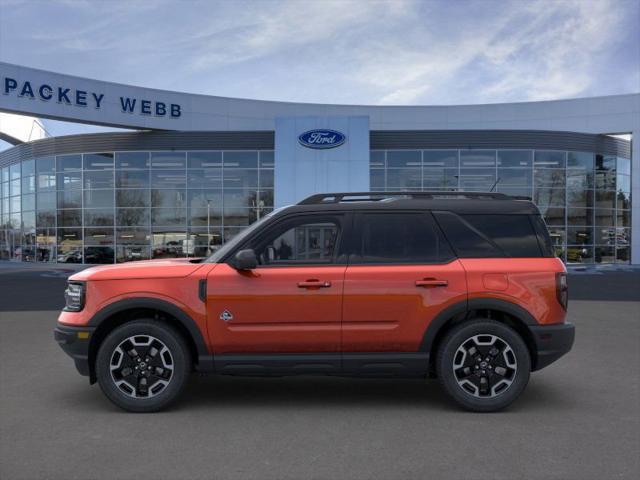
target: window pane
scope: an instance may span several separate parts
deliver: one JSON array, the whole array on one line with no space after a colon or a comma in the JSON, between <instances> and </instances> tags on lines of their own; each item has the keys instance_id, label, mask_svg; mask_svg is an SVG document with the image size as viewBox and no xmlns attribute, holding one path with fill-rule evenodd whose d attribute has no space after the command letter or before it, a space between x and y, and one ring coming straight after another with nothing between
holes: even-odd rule
<instances>
[{"instance_id":1,"label":"window pane","mask_svg":"<svg viewBox=\"0 0 640 480\"><path fill-rule=\"evenodd\" d=\"M260 166L262 168L274 168L274 152L272 151L261 151L259 156Z\"/></svg>"},{"instance_id":2,"label":"window pane","mask_svg":"<svg viewBox=\"0 0 640 480\"><path fill-rule=\"evenodd\" d=\"M151 192L151 205L154 207L177 208L181 208L186 206L186 191L183 189L180 190L176 189L168 189L164 190L154 189Z\"/></svg>"},{"instance_id":3,"label":"window pane","mask_svg":"<svg viewBox=\"0 0 640 480\"><path fill-rule=\"evenodd\" d=\"M543 169L535 168L534 171L534 185L537 187L560 188L564 188L566 184L565 173L564 169L560 170L548 169Z\"/></svg>"},{"instance_id":4,"label":"window pane","mask_svg":"<svg viewBox=\"0 0 640 480\"><path fill-rule=\"evenodd\" d=\"M496 163L496 152L492 150L480 151L470 151L460 150L460 167L495 167Z\"/></svg>"},{"instance_id":5,"label":"window pane","mask_svg":"<svg viewBox=\"0 0 640 480\"><path fill-rule=\"evenodd\" d=\"M457 187L458 183L458 168L425 168L423 171L423 188L427 190L434 189L453 189Z\"/></svg>"},{"instance_id":6,"label":"window pane","mask_svg":"<svg viewBox=\"0 0 640 480\"><path fill-rule=\"evenodd\" d=\"M82 226L82 209L72 209L70 210L57 210L57 223L58 227L69 227Z\"/></svg>"},{"instance_id":7,"label":"window pane","mask_svg":"<svg viewBox=\"0 0 640 480\"><path fill-rule=\"evenodd\" d=\"M222 152L187 152L188 166L189 169L199 169L216 167L219 168L222 166Z\"/></svg>"},{"instance_id":8,"label":"window pane","mask_svg":"<svg viewBox=\"0 0 640 480\"><path fill-rule=\"evenodd\" d=\"M592 208L594 200L594 193L592 190L574 189L567 189L567 207L573 207Z\"/></svg>"},{"instance_id":9,"label":"window pane","mask_svg":"<svg viewBox=\"0 0 640 480\"><path fill-rule=\"evenodd\" d=\"M58 208L82 208L82 190L71 190L69 191L61 191L57 192L57 196ZM43 194L39 194L40 197Z\"/></svg>"},{"instance_id":10,"label":"window pane","mask_svg":"<svg viewBox=\"0 0 640 480\"><path fill-rule=\"evenodd\" d=\"M180 169L184 169L186 165L186 156L185 152L151 152L151 167L154 168Z\"/></svg>"},{"instance_id":11,"label":"window pane","mask_svg":"<svg viewBox=\"0 0 640 480\"><path fill-rule=\"evenodd\" d=\"M274 170L259 170L259 188L274 188Z\"/></svg>"},{"instance_id":12,"label":"window pane","mask_svg":"<svg viewBox=\"0 0 640 480\"><path fill-rule=\"evenodd\" d=\"M96 153L94 154L84 154L83 156L84 170L98 170L113 169L114 164L113 153Z\"/></svg>"},{"instance_id":13,"label":"window pane","mask_svg":"<svg viewBox=\"0 0 640 480\"><path fill-rule=\"evenodd\" d=\"M589 226L593 225L594 217L594 213L593 209L575 208L568 208L567 211L567 224L570 225L585 226Z\"/></svg>"},{"instance_id":14,"label":"window pane","mask_svg":"<svg viewBox=\"0 0 640 480\"><path fill-rule=\"evenodd\" d=\"M594 243L602 245L608 245L615 246L616 240L616 229L613 227L595 227L595 240L590 242L583 242L586 243ZM574 243L571 239L570 243Z\"/></svg>"},{"instance_id":15,"label":"window pane","mask_svg":"<svg viewBox=\"0 0 640 480\"><path fill-rule=\"evenodd\" d=\"M421 152L408 150L394 151L391 150L387 152L387 167L391 168L395 167L398 168L403 167L407 168L416 167L420 167L422 162L421 157Z\"/></svg>"},{"instance_id":16,"label":"window pane","mask_svg":"<svg viewBox=\"0 0 640 480\"><path fill-rule=\"evenodd\" d=\"M385 151L371 151L370 154L370 167L373 168L379 168L377 167L384 168L385 166Z\"/></svg>"},{"instance_id":17,"label":"window pane","mask_svg":"<svg viewBox=\"0 0 640 480\"><path fill-rule=\"evenodd\" d=\"M577 246L567 246L567 263L593 263L593 247Z\"/></svg>"},{"instance_id":18,"label":"window pane","mask_svg":"<svg viewBox=\"0 0 640 480\"><path fill-rule=\"evenodd\" d=\"M541 256L540 248L536 234L528 215L463 215L462 218L484 235L504 252L508 257L537 257Z\"/></svg>"},{"instance_id":19,"label":"window pane","mask_svg":"<svg viewBox=\"0 0 640 480\"><path fill-rule=\"evenodd\" d=\"M403 169L391 168L387 170L387 187L400 189L409 188L413 188L418 189L422 188L422 172L420 168L405 168Z\"/></svg>"},{"instance_id":20,"label":"window pane","mask_svg":"<svg viewBox=\"0 0 640 480\"><path fill-rule=\"evenodd\" d=\"M593 188L594 180L594 174L592 170L588 170L580 168L576 168L572 169L567 169L567 176L566 180L567 188L583 189Z\"/></svg>"},{"instance_id":21,"label":"window pane","mask_svg":"<svg viewBox=\"0 0 640 480\"><path fill-rule=\"evenodd\" d=\"M115 156L115 162L116 168L121 169L145 169L149 167L149 152L118 152Z\"/></svg>"},{"instance_id":22,"label":"window pane","mask_svg":"<svg viewBox=\"0 0 640 480\"><path fill-rule=\"evenodd\" d=\"M362 225L361 242L358 249L359 253L353 261L357 263L438 263L447 261L454 257L449 246L433 223L431 217L425 214L364 214L362 218Z\"/></svg>"},{"instance_id":23,"label":"window pane","mask_svg":"<svg viewBox=\"0 0 640 480\"><path fill-rule=\"evenodd\" d=\"M225 151L223 155L223 160L225 168L258 168L258 153L254 151L250 152L241 151L239 152L229 151Z\"/></svg>"},{"instance_id":24,"label":"window pane","mask_svg":"<svg viewBox=\"0 0 640 480\"><path fill-rule=\"evenodd\" d=\"M119 263L143 260L147 260L151 258L151 248L147 245L138 246L130 245L118 245L116 248L116 262Z\"/></svg>"},{"instance_id":25,"label":"window pane","mask_svg":"<svg viewBox=\"0 0 640 480\"><path fill-rule=\"evenodd\" d=\"M118 189L116 192L116 205L119 207L146 207L150 206L150 191L146 189Z\"/></svg>"},{"instance_id":26,"label":"window pane","mask_svg":"<svg viewBox=\"0 0 640 480\"><path fill-rule=\"evenodd\" d=\"M569 151L567 155L567 168L580 168L591 172L594 168L594 157L593 153L587 152L573 152Z\"/></svg>"},{"instance_id":27,"label":"window pane","mask_svg":"<svg viewBox=\"0 0 640 480\"><path fill-rule=\"evenodd\" d=\"M565 207L565 189L538 188L534 188L534 203L539 207L545 207L552 206Z\"/></svg>"},{"instance_id":28,"label":"window pane","mask_svg":"<svg viewBox=\"0 0 640 480\"><path fill-rule=\"evenodd\" d=\"M57 174L57 186L58 190L63 190L82 189L82 171L75 171L73 172L65 172Z\"/></svg>"},{"instance_id":29,"label":"window pane","mask_svg":"<svg viewBox=\"0 0 640 480\"><path fill-rule=\"evenodd\" d=\"M186 226L186 209L182 208L151 208L151 221L153 226Z\"/></svg>"},{"instance_id":30,"label":"window pane","mask_svg":"<svg viewBox=\"0 0 640 480\"><path fill-rule=\"evenodd\" d=\"M114 172L110 170L105 170L101 171L84 171L84 188L88 189L113 188L114 184Z\"/></svg>"},{"instance_id":31,"label":"window pane","mask_svg":"<svg viewBox=\"0 0 640 480\"><path fill-rule=\"evenodd\" d=\"M63 172L69 170L82 170L82 155L78 154L76 155L66 155L57 157L57 172Z\"/></svg>"},{"instance_id":32,"label":"window pane","mask_svg":"<svg viewBox=\"0 0 640 480\"><path fill-rule=\"evenodd\" d=\"M114 208L114 190L84 190L84 208Z\"/></svg>"},{"instance_id":33,"label":"window pane","mask_svg":"<svg viewBox=\"0 0 640 480\"><path fill-rule=\"evenodd\" d=\"M113 227L106 227L104 228L85 228L84 233L84 237L85 245L112 245L114 240L114 232Z\"/></svg>"},{"instance_id":34,"label":"window pane","mask_svg":"<svg viewBox=\"0 0 640 480\"><path fill-rule=\"evenodd\" d=\"M279 234L274 238L267 239L256 251L260 264L317 263L332 263L335 251L338 229L338 225L333 222L310 222L296 225Z\"/></svg>"},{"instance_id":35,"label":"window pane","mask_svg":"<svg viewBox=\"0 0 640 480\"><path fill-rule=\"evenodd\" d=\"M51 228L56 226L56 210L50 210L48 211L38 211L36 214L36 221L37 227L47 227Z\"/></svg>"},{"instance_id":36,"label":"window pane","mask_svg":"<svg viewBox=\"0 0 640 480\"><path fill-rule=\"evenodd\" d=\"M114 213L113 209L84 209L84 226L110 226L114 225Z\"/></svg>"},{"instance_id":37,"label":"window pane","mask_svg":"<svg viewBox=\"0 0 640 480\"><path fill-rule=\"evenodd\" d=\"M117 244L122 245L124 244L129 245L149 245L151 238L151 234L149 228L116 228L116 234Z\"/></svg>"},{"instance_id":38,"label":"window pane","mask_svg":"<svg viewBox=\"0 0 640 480\"><path fill-rule=\"evenodd\" d=\"M565 166L566 153L557 151L535 151L534 158L534 166L537 168L564 168Z\"/></svg>"},{"instance_id":39,"label":"window pane","mask_svg":"<svg viewBox=\"0 0 640 480\"><path fill-rule=\"evenodd\" d=\"M569 244L582 245L592 245L594 242L593 232L593 228L589 227L571 227L567 229L567 241Z\"/></svg>"},{"instance_id":40,"label":"window pane","mask_svg":"<svg viewBox=\"0 0 640 480\"><path fill-rule=\"evenodd\" d=\"M498 150L498 167L531 167L533 160L533 153L529 150Z\"/></svg>"},{"instance_id":41,"label":"window pane","mask_svg":"<svg viewBox=\"0 0 640 480\"><path fill-rule=\"evenodd\" d=\"M186 174L184 170L158 170L151 172L151 185L153 188L168 189L174 189L185 188L186 184Z\"/></svg>"},{"instance_id":42,"label":"window pane","mask_svg":"<svg viewBox=\"0 0 640 480\"><path fill-rule=\"evenodd\" d=\"M22 195L22 210L24 211L35 210L35 194L25 194L27 195Z\"/></svg>"},{"instance_id":43,"label":"window pane","mask_svg":"<svg viewBox=\"0 0 640 480\"><path fill-rule=\"evenodd\" d=\"M116 186L119 188L148 188L149 184L149 172L146 170L124 170L120 171L116 171Z\"/></svg>"},{"instance_id":44,"label":"window pane","mask_svg":"<svg viewBox=\"0 0 640 480\"><path fill-rule=\"evenodd\" d=\"M36 159L36 173L53 173L55 170L55 157L45 157Z\"/></svg>"},{"instance_id":45,"label":"window pane","mask_svg":"<svg viewBox=\"0 0 640 480\"><path fill-rule=\"evenodd\" d=\"M503 186L532 186L532 169L503 168L498 168L498 179L499 177L498 185Z\"/></svg>"},{"instance_id":46,"label":"window pane","mask_svg":"<svg viewBox=\"0 0 640 480\"><path fill-rule=\"evenodd\" d=\"M615 226L615 214L614 210L600 209L595 209L595 225L600 226L608 226L612 227Z\"/></svg>"},{"instance_id":47,"label":"window pane","mask_svg":"<svg viewBox=\"0 0 640 480\"><path fill-rule=\"evenodd\" d=\"M187 171L188 181L188 188L222 188L222 168L208 168L206 169L195 169Z\"/></svg>"},{"instance_id":48,"label":"window pane","mask_svg":"<svg viewBox=\"0 0 640 480\"><path fill-rule=\"evenodd\" d=\"M618 173L617 177L616 178L616 189L623 192L628 193L632 192L631 191L631 183L630 176Z\"/></svg>"},{"instance_id":49,"label":"window pane","mask_svg":"<svg viewBox=\"0 0 640 480\"><path fill-rule=\"evenodd\" d=\"M26 160L22 161L21 173L22 177L35 175L35 160L31 159L32 160Z\"/></svg>"},{"instance_id":50,"label":"window pane","mask_svg":"<svg viewBox=\"0 0 640 480\"><path fill-rule=\"evenodd\" d=\"M242 169L229 169L225 167L223 174L223 182L225 188L233 188L254 187L258 187L258 173L257 169L250 170Z\"/></svg>"},{"instance_id":51,"label":"window pane","mask_svg":"<svg viewBox=\"0 0 640 480\"><path fill-rule=\"evenodd\" d=\"M623 174L626 175L631 175L631 160L625 158L617 157L617 173Z\"/></svg>"},{"instance_id":52,"label":"window pane","mask_svg":"<svg viewBox=\"0 0 640 480\"><path fill-rule=\"evenodd\" d=\"M109 264L114 263L114 250L112 246L91 246L89 247L85 247L84 252L84 263L91 264Z\"/></svg>"},{"instance_id":53,"label":"window pane","mask_svg":"<svg viewBox=\"0 0 640 480\"><path fill-rule=\"evenodd\" d=\"M189 255L196 257L207 257L219 249L222 244L222 230L218 228L191 228L189 234L189 243L191 251Z\"/></svg>"},{"instance_id":54,"label":"window pane","mask_svg":"<svg viewBox=\"0 0 640 480\"><path fill-rule=\"evenodd\" d=\"M423 164L425 168L449 168L458 169L458 152L454 150L436 151L438 150L425 150L423 153Z\"/></svg>"},{"instance_id":55,"label":"window pane","mask_svg":"<svg viewBox=\"0 0 640 480\"><path fill-rule=\"evenodd\" d=\"M116 224L120 226L148 226L150 223L150 210L147 208L118 208L116 211Z\"/></svg>"},{"instance_id":56,"label":"window pane","mask_svg":"<svg viewBox=\"0 0 640 480\"><path fill-rule=\"evenodd\" d=\"M615 248L611 246L595 246L595 262L598 263L608 264L609 263L615 263Z\"/></svg>"}]
</instances>

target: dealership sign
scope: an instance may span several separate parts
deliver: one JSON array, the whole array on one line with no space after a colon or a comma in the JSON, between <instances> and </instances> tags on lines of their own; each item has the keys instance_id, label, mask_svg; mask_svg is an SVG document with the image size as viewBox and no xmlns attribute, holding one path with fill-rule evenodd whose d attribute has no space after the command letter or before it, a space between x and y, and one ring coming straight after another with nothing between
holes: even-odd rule
<instances>
[{"instance_id":1,"label":"dealership sign","mask_svg":"<svg viewBox=\"0 0 640 480\"><path fill-rule=\"evenodd\" d=\"M337 147L345 143L346 137L343 133L329 129L315 129L313 130L307 131L299 135L298 139L300 144L308 148L317 149L328 149Z\"/></svg>"},{"instance_id":2,"label":"dealership sign","mask_svg":"<svg viewBox=\"0 0 640 480\"><path fill-rule=\"evenodd\" d=\"M55 85L33 81L29 79L19 80L5 75L2 79L2 91L4 95L45 102L54 102L61 105L80 107L91 107L98 110L102 108L106 93L83 90L69 85ZM162 101L138 98L127 96L119 96L118 103L123 113L143 115L153 115L158 117L179 118L182 112L180 104L162 102Z\"/></svg>"}]
</instances>

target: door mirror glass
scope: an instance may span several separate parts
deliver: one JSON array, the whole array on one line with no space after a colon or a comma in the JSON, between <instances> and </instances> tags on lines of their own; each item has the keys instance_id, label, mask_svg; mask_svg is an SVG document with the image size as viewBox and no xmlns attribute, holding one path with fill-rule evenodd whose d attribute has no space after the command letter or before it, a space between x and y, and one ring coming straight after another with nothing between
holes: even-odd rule
<instances>
[{"instance_id":1,"label":"door mirror glass","mask_svg":"<svg viewBox=\"0 0 640 480\"><path fill-rule=\"evenodd\" d=\"M236 253L233 259L232 265L235 269L240 270L251 270L255 269L258 265L257 257L253 249L246 249L245 250L241 250Z\"/></svg>"}]
</instances>

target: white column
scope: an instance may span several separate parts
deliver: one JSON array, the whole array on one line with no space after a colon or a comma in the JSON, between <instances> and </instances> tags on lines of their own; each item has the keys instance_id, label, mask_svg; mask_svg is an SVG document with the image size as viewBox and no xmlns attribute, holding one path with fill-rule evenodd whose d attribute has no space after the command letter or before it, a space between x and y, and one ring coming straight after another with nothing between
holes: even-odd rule
<instances>
[{"instance_id":1,"label":"white column","mask_svg":"<svg viewBox=\"0 0 640 480\"><path fill-rule=\"evenodd\" d=\"M632 132L632 150L631 183L631 191L632 201L631 224L632 228L631 237L631 263L635 265L640 265L640 128Z\"/></svg>"}]
</instances>

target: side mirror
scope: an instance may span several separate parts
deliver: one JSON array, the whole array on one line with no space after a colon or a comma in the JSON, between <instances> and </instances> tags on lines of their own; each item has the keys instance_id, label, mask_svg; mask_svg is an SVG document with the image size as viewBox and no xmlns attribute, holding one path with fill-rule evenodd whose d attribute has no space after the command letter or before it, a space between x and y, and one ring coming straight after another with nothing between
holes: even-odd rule
<instances>
[{"instance_id":1,"label":"side mirror","mask_svg":"<svg viewBox=\"0 0 640 480\"><path fill-rule=\"evenodd\" d=\"M241 250L236 253L233 259L232 265L235 269L240 270L251 270L255 269L258 265L258 261L255 253L253 249L244 249L246 250Z\"/></svg>"}]
</instances>

